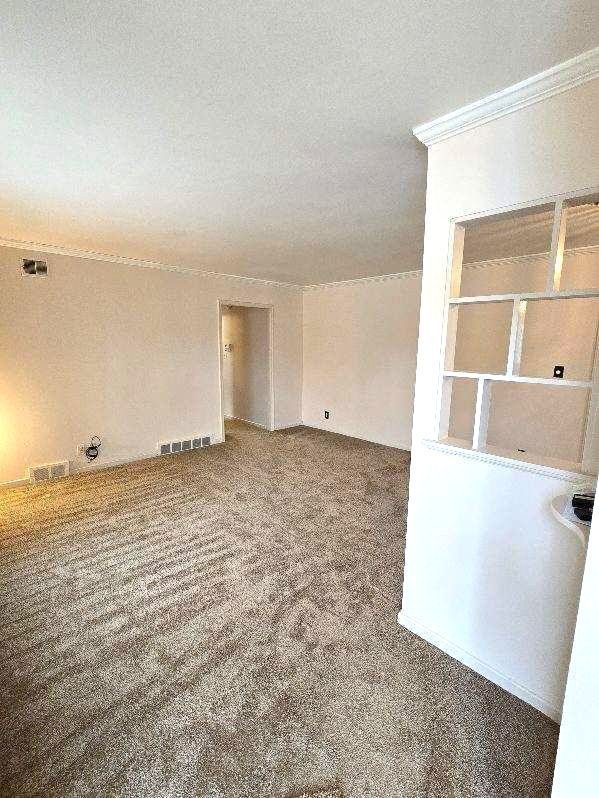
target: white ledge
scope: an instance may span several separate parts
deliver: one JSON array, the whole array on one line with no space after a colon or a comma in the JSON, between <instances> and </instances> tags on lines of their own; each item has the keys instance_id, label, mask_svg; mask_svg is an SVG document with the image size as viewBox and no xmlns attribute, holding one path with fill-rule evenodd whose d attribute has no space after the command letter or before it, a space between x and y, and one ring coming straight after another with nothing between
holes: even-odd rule
<instances>
[{"instance_id":1,"label":"white ledge","mask_svg":"<svg viewBox=\"0 0 599 798\"><path fill-rule=\"evenodd\" d=\"M466 131L539 102L585 83L599 76L599 47L582 53L564 62L515 84L447 114L413 128L413 134L427 147Z\"/></svg>"},{"instance_id":2,"label":"white ledge","mask_svg":"<svg viewBox=\"0 0 599 798\"><path fill-rule=\"evenodd\" d=\"M505 294L494 294L458 297L449 298L450 305L464 304L488 303L525 300L551 300L583 298L593 298L599 296L599 288L592 289L570 289L561 291L547 292L529 292Z\"/></svg>"},{"instance_id":3,"label":"white ledge","mask_svg":"<svg viewBox=\"0 0 599 798\"><path fill-rule=\"evenodd\" d=\"M467 459L471 459L491 463L505 467L537 474L551 478L570 482L577 485L587 485L594 482L596 478L575 468L573 463L571 468L558 467L550 465L545 465L494 453L488 451L465 448L457 444L437 440L423 439L421 442L424 447Z\"/></svg>"},{"instance_id":4,"label":"white ledge","mask_svg":"<svg viewBox=\"0 0 599 798\"><path fill-rule=\"evenodd\" d=\"M443 377L454 378L479 379L490 381L547 385L553 385L562 387L589 388L593 387L592 381L588 380L575 380L560 378L550 378L493 373L483 373L468 371L444 370Z\"/></svg>"}]
</instances>

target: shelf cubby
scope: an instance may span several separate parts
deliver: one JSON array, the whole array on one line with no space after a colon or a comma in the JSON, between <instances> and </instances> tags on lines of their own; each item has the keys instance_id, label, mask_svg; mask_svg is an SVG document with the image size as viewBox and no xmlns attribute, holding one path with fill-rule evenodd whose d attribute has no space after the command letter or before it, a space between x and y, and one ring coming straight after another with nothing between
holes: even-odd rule
<instances>
[{"instance_id":1,"label":"shelf cubby","mask_svg":"<svg viewBox=\"0 0 599 798\"><path fill-rule=\"evenodd\" d=\"M561 289L577 288L586 289L595 289L599 287L599 208L596 202L583 198L579 202L566 208L565 219L564 254L561 275Z\"/></svg>"},{"instance_id":2,"label":"shelf cubby","mask_svg":"<svg viewBox=\"0 0 599 798\"><path fill-rule=\"evenodd\" d=\"M512 311L512 302L491 302L485 303L461 304L451 310L456 314L456 338L452 361L446 364L455 371L468 372L504 373L506 368L509 349Z\"/></svg>"},{"instance_id":3,"label":"shelf cubby","mask_svg":"<svg viewBox=\"0 0 599 798\"><path fill-rule=\"evenodd\" d=\"M528 301L526 313L519 373L528 376L548 377L552 375L554 365L560 364L565 366L565 379L591 381L599 318L599 297L556 299Z\"/></svg>"},{"instance_id":4,"label":"shelf cubby","mask_svg":"<svg viewBox=\"0 0 599 798\"><path fill-rule=\"evenodd\" d=\"M469 296L543 291L546 285L546 276L550 255L554 210L553 205L545 205L538 208L527 209L509 214L501 214L475 219L464 223L457 242L461 251L462 272L460 290L452 296Z\"/></svg>"},{"instance_id":5,"label":"shelf cubby","mask_svg":"<svg viewBox=\"0 0 599 798\"><path fill-rule=\"evenodd\" d=\"M443 422L444 426L442 436L445 440L450 440L467 448L472 447L477 394L477 381L471 378L455 377L447 377L444 382L444 387L447 410L447 415Z\"/></svg>"},{"instance_id":6,"label":"shelf cubby","mask_svg":"<svg viewBox=\"0 0 599 798\"><path fill-rule=\"evenodd\" d=\"M494 382L492 404L490 408L485 446L488 451L500 451L527 455L533 461L546 462L550 460L570 463L574 469L582 462L586 415L589 398L589 388L522 382Z\"/></svg>"},{"instance_id":7,"label":"shelf cubby","mask_svg":"<svg viewBox=\"0 0 599 798\"><path fill-rule=\"evenodd\" d=\"M575 252L566 250L566 242L581 240L583 219L596 221L599 245L599 211L592 197L570 197L526 211L455 223L451 247L445 352L440 395L438 440L452 446L571 471L596 474L599 466L599 399L598 380L599 280L591 276L595 268L599 279L599 253L591 269L589 252L586 267L565 276ZM553 377L555 365L565 366L564 378ZM476 255L480 259L473 265L464 261Z\"/></svg>"}]
</instances>

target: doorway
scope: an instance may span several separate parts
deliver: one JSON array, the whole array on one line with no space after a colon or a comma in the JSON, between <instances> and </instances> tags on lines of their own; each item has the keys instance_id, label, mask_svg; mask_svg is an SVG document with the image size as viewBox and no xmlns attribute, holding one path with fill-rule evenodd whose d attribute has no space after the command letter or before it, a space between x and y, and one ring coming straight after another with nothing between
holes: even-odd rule
<instances>
[{"instance_id":1,"label":"doorway","mask_svg":"<svg viewBox=\"0 0 599 798\"><path fill-rule=\"evenodd\" d=\"M242 421L270 431L274 429L273 343L273 306L218 300L219 330L220 399L221 409L221 437L225 440L225 421L229 419Z\"/></svg>"}]
</instances>

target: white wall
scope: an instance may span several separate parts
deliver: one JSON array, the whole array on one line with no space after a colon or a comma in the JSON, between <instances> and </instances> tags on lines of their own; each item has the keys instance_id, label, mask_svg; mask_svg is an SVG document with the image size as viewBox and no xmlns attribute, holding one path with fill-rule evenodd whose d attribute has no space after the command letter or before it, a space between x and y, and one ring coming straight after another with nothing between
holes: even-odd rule
<instances>
[{"instance_id":1,"label":"white wall","mask_svg":"<svg viewBox=\"0 0 599 798\"><path fill-rule=\"evenodd\" d=\"M358 281L311 288L304 291L303 325L304 342L303 421L307 425L405 449L410 449L417 340L418 315L421 283L420 274L408 273L399 277ZM324 410L330 410L330 420L324 420Z\"/></svg>"},{"instance_id":2,"label":"white wall","mask_svg":"<svg viewBox=\"0 0 599 798\"><path fill-rule=\"evenodd\" d=\"M76 468L87 461L75 458L77 445L98 433L103 442L99 464L155 454L157 442L200 433L220 437L220 403L217 299L274 304L274 355L275 427L299 424L301 417L301 291L256 281L202 276L50 254L37 253L37 257L47 259L50 271L48 278L19 278L17 269L22 257L36 257L36 252L0 247L0 442L0 483L25 478L29 465L64 459L73 460Z\"/></svg>"},{"instance_id":3,"label":"white wall","mask_svg":"<svg viewBox=\"0 0 599 798\"><path fill-rule=\"evenodd\" d=\"M425 441L437 437L436 419L451 218L496 210L565 192L599 185L599 81L594 81L431 146L429 154L424 267L418 355L405 578L401 619L409 626L486 675L553 715L559 716L564 690L582 564L579 550L567 539L568 532L554 521L549 510L550 498L573 487L571 483L536 471L525 471L429 447Z\"/></svg>"},{"instance_id":4,"label":"white wall","mask_svg":"<svg viewBox=\"0 0 599 798\"><path fill-rule=\"evenodd\" d=\"M270 426L269 326L269 310L265 308L228 306L222 312L222 340L223 400L225 417L241 419L266 427ZM227 344L232 349L226 350Z\"/></svg>"},{"instance_id":5,"label":"white wall","mask_svg":"<svg viewBox=\"0 0 599 798\"><path fill-rule=\"evenodd\" d=\"M599 727L599 684L598 673L599 651L599 636L597 632L597 610L599 603L599 513L595 513L593 521L586 564L567 685L552 794L552 798L575 798L599 795L599 748L597 736Z\"/></svg>"}]
</instances>

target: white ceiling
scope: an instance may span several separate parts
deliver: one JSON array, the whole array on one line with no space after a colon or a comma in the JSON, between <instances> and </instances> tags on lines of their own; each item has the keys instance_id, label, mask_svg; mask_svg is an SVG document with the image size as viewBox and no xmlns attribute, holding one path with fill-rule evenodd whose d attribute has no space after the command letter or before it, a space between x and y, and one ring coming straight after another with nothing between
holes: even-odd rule
<instances>
[{"instance_id":1,"label":"white ceiling","mask_svg":"<svg viewBox=\"0 0 599 798\"><path fill-rule=\"evenodd\" d=\"M599 43L599 4L594 0L332 0L174 1L166 2L4 0L0 33L2 113L0 117L0 236L61 245L222 272L300 283L314 283L421 268L427 152L411 135L411 127L527 77Z\"/></svg>"}]
</instances>

